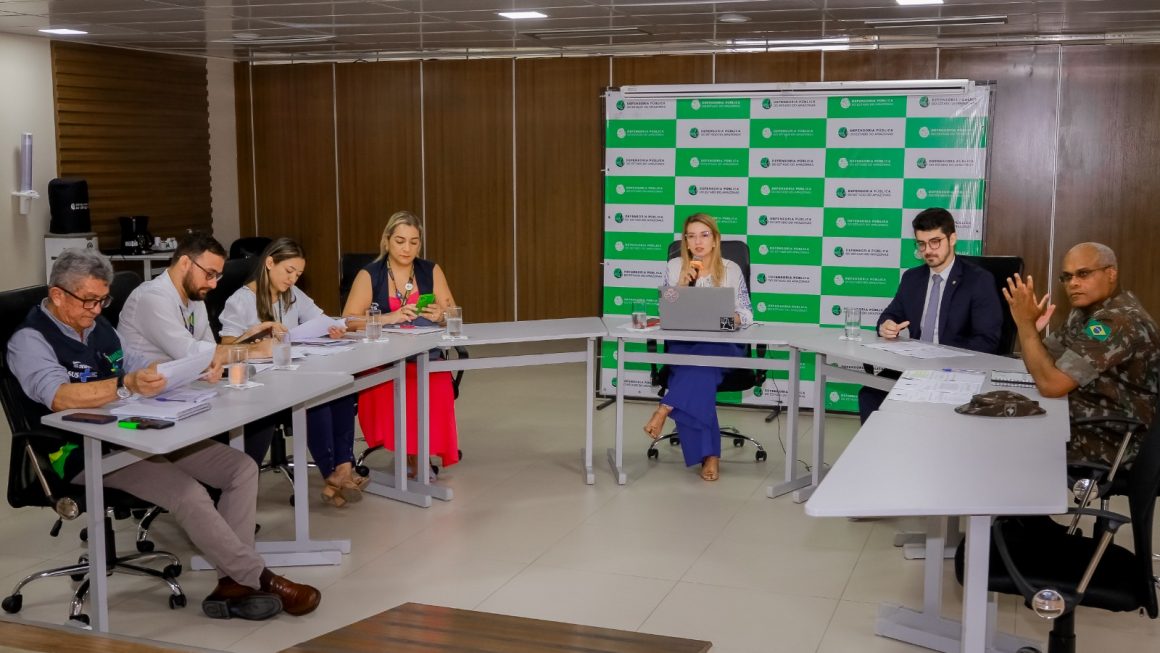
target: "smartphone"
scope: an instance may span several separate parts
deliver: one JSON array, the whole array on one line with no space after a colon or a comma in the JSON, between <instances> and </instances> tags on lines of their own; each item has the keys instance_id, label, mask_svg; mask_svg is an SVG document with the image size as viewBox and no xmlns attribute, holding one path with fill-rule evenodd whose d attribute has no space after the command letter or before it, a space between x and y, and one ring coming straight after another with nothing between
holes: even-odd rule
<instances>
[{"instance_id":1,"label":"smartphone","mask_svg":"<svg viewBox=\"0 0 1160 653\"><path fill-rule=\"evenodd\" d=\"M135 417L129 417L119 421L117 425L123 428L142 430L149 429L162 429L174 426L175 422L151 418Z\"/></svg>"},{"instance_id":2,"label":"smartphone","mask_svg":"<svg viewBox=\"0 0 1160 653\"><path fill-rule=\"evenodd\" d=\"M272 328L265 328L249 336L235 340L232 344L235 345L247 344L259 341L272 335Z\"/></svg>"},{"instance_id":3,"label":"smartphone","mask_svg":"<svg viewBox=\"0 0 1160 653\"><path fill-rule=\"evenodd\" d=\"M431 293L425 293L427 294L422 294L418 297L416 305L416 311L421 313L426 307L435 301L435 295Z\"/></svg>"},{"instance_id":4,"label":"smartphone","mask_svg":"<svg viewBox=\"0 0 1160 653\"><path fill-rule=\"evenodd\" d=\"M117 420L115 416L107 414L91 413L80 412L64 415L61 419L65 421L76 422L91 424L107 424Z\"/></svg>"}]
</instances>

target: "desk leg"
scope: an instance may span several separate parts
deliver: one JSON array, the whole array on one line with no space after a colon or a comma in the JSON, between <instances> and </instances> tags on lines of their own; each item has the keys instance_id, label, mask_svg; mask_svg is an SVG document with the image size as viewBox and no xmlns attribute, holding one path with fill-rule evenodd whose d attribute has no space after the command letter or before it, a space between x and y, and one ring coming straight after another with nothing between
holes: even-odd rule
<instances>
[{"instance_id":1,"label":"desk leg","mask_svg":"<svg viewBox=\"0 0 1160 653\"><path fill-rule=\"evenodd\" d=\"M789 385L787 402L788 420L788 433L786 437L786 453L784 482L777 485L772 485L767 488L767 494L768 498L774 498L807 486L810 482L811 476L807 474L796 476L798 453L798 442L797 435L799 420L800 398L800 350L794 347L789 347Z\"/></svg>"},{"instance_id":2,"label":"desk leg","mask_svg":"<svg viewBox=\"0 0 1160 653\"><path fill-rule=\"evenodd\" d=\"M595 338L588 338L586 349L586 389L585 394L586 404L585 421L586 419L585 444L582 453L582 462L586 484L593 485L595 481L593 466L593 435L595 376L596 372L595 361Z\"/></svg>"},{"instance_id":3,"label":"desk leg","mask_svg":"<svg viewBox=\"0 0 1160 653\"><path fill-rule=\"evenodd\" d=\"M809 485L793 492L792 498L797 503L802 503L809 499L825 474L824 469L824 447L826 384L825 370L827 363L827 358L819 353L816 357L816 369L813 394L812 466Z\"/></svg>"},{"instance_id":4,"label":"desk leg","mask_svg":"<svg viewBox=\"0 0 1160 653\"><path fill-rule=\"evenodd\" d=\"M406 361L399 361L395 366L396 372L394 381L395 421L395 443L394 474L385 474L376 470L371 470L370 482L363 491L425 508L431 506L431 497L408 488L408 483L406 467L407 435ZM424 406L416 406L422 413L426 411ZM419 438L425 437L424 433L418 433ZM425 371L425 364L421 371Z\"/></svg>"},{"instance_id":5,"label":"desk leg","mask_svg":"<svg viewBox=\"0 0 1160 653\"><path fill-rule=\"evenodd\" d=\"M151 261L148 257L143 260L144 274L144 281L150 281L152 278L152 266Z\"/></svg>"},{"instance_id":6,"label":"desk leg","mask_svg":"<svg viewBox=\"0 0 1160 653\"><path fill-rule=\"evenodd\" d=\"M938 555L938 551L929 547L927 541L927 535L923 533L914 533L900 532L895 535L894 545L903 547L903 555L905 559L910 560L926 559L929 550ZM957 517L946 520L946 535L941 553L943 559L953 559L962 536Z\"/></svg>"},{"instance_id":7,"label":"desk leg","mask_svg":"<svg viewBox=\"0 0 1160 653\"><path fill-rule=\"evenodd\" d=\"M450 501L454 495L451 488L436 485L430 482L426 469L430 464L430 379L428 354L425 352L416 357L417 397L417 419L418 423L417 438L417 477L415 481L410 482L410 491L445 501Z\"/></svg>"},{"instance_id":8,"label":"desk leg","mask_svg":"<svg viewBox=\"0 0 1160 653\"><path fill-rule=\"evenodd\" d=\"M967 522L965 552L962 641L962 653L982 652L986 650L988 642L987 628L989 559L990 549L990 528L992 520L990 516L969 516Z\"/></svg>"},{"instance_id":9,"label":"desk leg","mask_svg":"<svg viewBox=\"0 0 1160 653\"><path fill-rule=\"evenodd\" d=\"M84 446L86 493L86 500L88 516L88 552L90 568L87 578L90 582L89 590L90 610L90 625L96 632L108 632L109 628L107 584L107 571L106 546L112 544L105 541L105 507L103 493L103 471L101 441L95 438L84 437Z\"/></svg>"},{"instance_id":10,"label":"desk leg","mask_svg":"<svg viewBox=\"0 0 1160 653\"><path fill-rule=\"evenodd\" d=\"M615 442L614 449L608 451L609 461L618 484L625 485L627 481L627 476L623 469L623 429L624 407L624 365L625 341L621 338L617 338L616 395L616 411Z\"/></svg>"}]
</instances>

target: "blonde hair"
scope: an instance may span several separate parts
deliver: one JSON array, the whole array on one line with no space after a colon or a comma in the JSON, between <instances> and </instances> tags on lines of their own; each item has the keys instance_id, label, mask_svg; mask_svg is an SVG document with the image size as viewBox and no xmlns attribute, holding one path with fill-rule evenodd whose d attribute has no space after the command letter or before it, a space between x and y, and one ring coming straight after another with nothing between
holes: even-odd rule
<instances>
[{"instance_id":1,"label":"blonde hair","mask_svg":"<svg viewBox=\"0 0 1160 653\"><path fill-rule=\"evenodd\" d=\"M422 222L418 216L411 212L405 211L399 211L390 216L383 232L380 243L380 252L379 257L375 260L384 260L388 254L388 247L390 238L398 227L406 225L415 228L419 233L421 241L423 237L423 227Z\"/></svg>"},{"instance_id":2,"label":"blonde hair","mask_svg":"<svg viewBox=\"0 0 1160 653\"><path fill-rule=\"evenodd\" d=\"M724 260L721 254L721 233L714 217L704 213L696 213L687 217L682 228L681 247L682 269L686 268L691 264L692 255L688 247L688 240L687 235L690 225L697 223L703 224L708 227L713 236L714 247L707 260L704 261L705 267L712 277L714 285L719 287L726 284L726 277Z\"/></svg>"}]
</instances>

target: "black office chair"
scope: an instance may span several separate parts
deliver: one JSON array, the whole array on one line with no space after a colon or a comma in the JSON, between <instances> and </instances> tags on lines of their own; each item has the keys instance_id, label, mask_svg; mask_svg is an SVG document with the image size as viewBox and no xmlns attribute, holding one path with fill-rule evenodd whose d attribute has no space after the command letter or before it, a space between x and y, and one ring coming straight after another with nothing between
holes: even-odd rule
<instances>
[{"instance_id":1,"label":"black office chair","mask_svg":"<svg viewBox=\"0 0 1160 653\"><path fill-rule=\"evenodd\" d=\"M229 249L229 259L242 259L256 256L263 252L272 240L267 237L255 236L253 237L245 237L239 238L232 242Z\"/></svg>"},{"instance_id":2,"label":"black office chair","mask_svg":"<svg viewBox=\"0 0 1160 653\"><path fill-rule=\"evenodd\" d=\"M358 272L378 258L378 254L366 253L344 253L341 258L341 274L339 287L340 297L340 305L345 306L348 297ZM366 458L384 447L380 445L367 448L356 459L354 466L357 472L363 476L368 476L370 472L369 468L365 463ZM460 391L460 386L463 376L463 370L459 370L452 377L453 397L458 399ZM455 352L458 358L465 359L470 357L466 347L459 346L447 349ZM438 466L431 465L433 471L438 474ZM461 460L463 456L461 449L458 453Z\"/></svg>"},{"instance_id":3,"label":"black office chair","mask_svg":"<svg viewBox=\"0 0 1160 653\"><path fill-rule=\"evenodd\" d=\"M207 293L205 300L208 317L213 333L220 343L220 316L226 302L231 295L247 283L259 262L257 255L244 258L232 258L227 260L223 268L222 275L214 288Z\"/></svg>"},{"instance_id":4,"label":"black office chair","mask_svg":"<svg viewBox=\"0 0 1160 653\"><path fill-rule=\"evenodd\" d=\"M109 306L103 309L101 313L114 327L118 326L120 313L127 299L133 290L137 288L143 281L137 273L130 271L120 271L115 273L109 291L112 300Z\"/></svg>"},{"instance_id":5,"label":"black office chair","mask_svg":"<svg viewBox=\"0 0 1160 653\"><path fill-rule=\"evenodd\" d=\"M1010 307L1001 291L1006 287L1006 280L1016 274L1022 274L1024 269L1024 263L1022 258L1018 256L981 256L959 255L959 258L979 266L993 275L995 282L995 291L998 297L1003 319L1000 334L998 349L996 353L1003 356L1012 356L1017 338L1017 328L1011 314Z\"/></svg>"},{"instance_id":6,"label":"black office chair","mask_svg":"<svg viewBox=\"0 0 1160 653\"><path fill-rule=\"evenodd\" d=\"M1082 605L1117 612L1140 611L1154 619L1158 616L1156 584L1152 566L1152 534L1157 494L1160 490L1160 420L1144 434L1138 456L1126 472L1129 516L1088 508L1072 508L1069 513L1095 517L1098 523L1092 536L1086 537L1043 519L1031 520L1015 517L999 517L993 522L989 577L989 591L1024 596L1025 604L1041 617L1054 621L1049 637L1048 653L1075 653L1075 608ZM1133 547L1129 549L1110 542L1123 524L1131 524ZM956 577L962 582L964 545L959 545L955 560Z\"/></svg>"},{"instance_id":7,"label":"black office chair","mask_svg":"<svg viewBox=\"0 0 1160 653\"><path fill-rule=\"evenodd\" d=\"M68 481L84 468L83 449L78 447L65 456L62 473L58 473L48 461L66 445L80 443L79 437L40 425L40 418L49 411L26 396L8 366L6 353L9 340L31 308L47 296L47 286L34 286L0 293L0 356L0 398L12 435L7 496L9 504L15 508L32 506L52 508L58 517L50 530L50 536L58 537L63 521L78 518L86 509L85 487ZM148 542L150 550L124 556L116 555L111 518L126 519L135 511L147 510L152 506L126 493L106 488L105 501L108 510L104 520L108 571L155 577L170 589L169 606L174 609L186 606L186 599L176 579L182 572L180 561L170 553L152 550L152 542ZM67 576L80 583L70 605L70 619L85 624L90 622L82 606L89 590L87 555L82 555L77 564L37 572L22 579L0 605L6 613L18 613L22 607L22 590L28 583L43 578ZM141 563L159 559L165 565L160 571L145 567Z\"/></svg>"},{"instance_id":8,"label":"black office chair","mask_svg":"<svg viewBox=\"0 0 1160 653\"><path fill-rule=\"evenodd\" d=\"M735 368L727 371L724 377L718 386L718 392L743 392L762 385L767 378L766 371L740 368ZM729 240L721 242L721 257L734 262L740 267L748 289L750 285L750 263L749 248L745 242ZM734 427L722 426L720 432L721 438L731 440L735 447L742 447L748 442L756 448L755 459L758 463L767 459L767 453L760 442L742 433ZM659 388L658 396L663 397L668 390L669 367L652 364L650 374L652 385ZM679 431L674 431L652 441L646 453L649 459L659 458L658 444L665 440L675 446L680 444ZM680 256L681 240L674 240L668 251L668 260ZM647 340L646 347L649 352L656 353L658 343L654 340ZM757 345L756 350L757 358L764 358L766 350L765 345ZM745 356L750 357L754 352L754 346L747 346Z\"/></svg>"}]
</instances>

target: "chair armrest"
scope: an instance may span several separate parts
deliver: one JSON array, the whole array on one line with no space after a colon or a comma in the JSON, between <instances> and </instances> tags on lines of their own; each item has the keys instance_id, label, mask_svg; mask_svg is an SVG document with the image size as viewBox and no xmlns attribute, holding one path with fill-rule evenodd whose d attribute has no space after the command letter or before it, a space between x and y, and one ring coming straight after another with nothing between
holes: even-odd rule
<instances>
[{"instance_id":1,"label":"chair armrest","mask_svg":"<svg viewBox=\"0 0 1160 653\"><path fill-rule=\"evenodd\" d=\"M1092 417L1082 417L1073 419L1071 424L1081 424L1079 425L1106 423L1112 423L1125 424L1131 427L1135 427L1146 428L1147 425L1137 419L1124 416L1094 416Z\"/></svg>"},{"instance_id":2,"label":"chair armrest","mask_svg":"<svg viewBox=\"0 0 1160 653\"><path fill-rule=\"evenodd\" d=\"M1016 566L1004 536L1002 526L1007 520L1003 518L997 518L992 521L991 532L993 545L1013 583L1024 598L1026 604L1030 606L1038 590L1033 588ZM1067 610L1074 609L1075 604L1065 598Z\"/></svg>"},{"instance_id":3,"label":"chair armrest","mask_svg":"<svg viewBox=\"0 0 1160 653\"><path fill-rule=\"evenodd\" d=\"M1106 529L1114 533L1122 526L1131 522L1130 517L1110 511L1091 508L1071 508L1065 513L1070 515L1087 516L1106 520Z\"/></svg>"}]
</instances>

